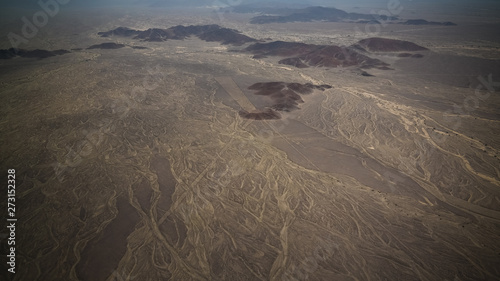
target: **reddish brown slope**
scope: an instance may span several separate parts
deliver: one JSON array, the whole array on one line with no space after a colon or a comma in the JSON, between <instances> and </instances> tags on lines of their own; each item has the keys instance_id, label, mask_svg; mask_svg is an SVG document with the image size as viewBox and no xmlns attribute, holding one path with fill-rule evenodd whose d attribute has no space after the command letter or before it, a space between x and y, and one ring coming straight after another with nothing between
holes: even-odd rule
<instances>
[{"instance_id":1,"label":"reddish brown slope","mask_svg":"<svg viewBox=\"0 0 500 281\"><path fill-rule=\"evenodd\" d=\"M280 64L284 64L302 68L310 66L321 67L338 67L359 66L363 68L378 68L385 69L389 65L377 59L373 59L365 55L358 53L354 48L322 45L307 44L303 43L276 41L268 43L258 43L251 45L244 50L254 54L256 58L268 56L279 56L288 58L279 61Z\"/></svg>"},{"instance_id":2,"label":"reddish brown slope","mask_svg":"<svg viewBox=\"0 0 500 281\"><path fill-rule=\"evenodd\" d=\"M246 119L263 120L281 119L281 115L276 111L291 111L299 108L298 105L303 102L301 95L309 94L317 90L323 91L333 87L329 85L315 85L308 83L304 84L296 83L274 82L268 82L266 83L258 83L251 85L248 89L256 91L255 95L270 97L273 102L269 107L263 111L252 112L240 111L239 115Z\"/></svg>"},{"instance_id":3,"label":"reddish brown slope","mask_svg":"<svg viewBox=\"0 0 500 281\"><path fill-rule=\"evenodd\" d=\"M363 39L353 46L360 47L366 51L375 52L398 52L421 51L425 51L429 49L423 47L411 42L407 41L374 37L374 38Z\"/></svg>"}]
</instances>

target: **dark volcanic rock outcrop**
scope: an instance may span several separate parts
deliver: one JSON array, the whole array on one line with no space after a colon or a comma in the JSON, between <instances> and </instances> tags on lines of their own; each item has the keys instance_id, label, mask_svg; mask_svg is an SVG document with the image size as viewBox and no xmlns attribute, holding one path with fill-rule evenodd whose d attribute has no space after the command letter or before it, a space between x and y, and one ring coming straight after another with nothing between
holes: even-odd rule
<instances>
[{"instance_id":1,"label":"dark volcanic rock outcrop","mask_svg":"<svg viewBox=\"0 0 500 281\"><path fill-rule=\"evenodd\" d=\"M451 26L455 26L458 25L452 22L438 22L428 21L421 19L412 19L404 22L401 24L410 25L432 25Z\"/></svg>"},{"instance_id":2,"label":"dark volcanic rock outcrop","mask_svg":"<svg viewBox=\"0 0 500 281\"><path fill-rule=\"evenodd\" d=\"M257 83L248 87L248 89L256 91L254 95L267 96L272 100L272 104L269 107L262 111L248 112L244 110L239 112L240 116L247 119L263 120L281 119L281 114L277 111L283 111L288 112L299 108L298 105L303 102L301 95L311 94L315 90L324 91L333 87L329 85L315 85L308 83L304 84L296 83L274 82L269 82L265 83Z\"/></svg>"},{"instance_id":3,"label":"dark volcanic rock outcrop","mask_svg":"<svg viewBox=\"0 0 500 281\"><path fill-rule=\"evenodd\" d=\"M375 38L364 39L355 44L354 47L360 49L371 52L402 52L421 51L425 51L429 49L423 47L411 42L399 40L382 38L375 37Z\"/></svg>"},{"instance_id":4,"label":"dark volcanic rock outcrop","mask_svg":"<svg viewBox=\"0 0 500 281\"><path fill-rule=\"evenodd\" d=\"M216 30L203 33L197 37L208 42L219 42L224 45L230 44L232 45L239 46L244 44L248 42L253 42L258 41L240 33L236 30L224 28L221 28Z\"/></svg>"},{"instance_id":5,"label":"dark volcanic rock outcrop","mask_svg":"<svg viewBox=\"0 0 500 281\"><path fill-rule=\"evenodd\" d=\"M17 56L27 58L35 58L42 59L59 55L64 55L62 54L70 53L70 51L61 49L52 51L36 49L35 50L31 50L17 49L11 48L9 49L4 49L0 50L0 59L8 59L13 58Z\"/></svg>"},{"instance_id":6,"label":"dark volcanic rock outcrop","mask_svg":"<svg viewBox=\"0 0 500 281\"><path fill-rule=\"evenodd\" d=\"M141 32L139 31L124 27L119 27L115 29L105 32L98 32L98 36L99 35L102 37L110 37L114 36L129 37L137 35Z\"/></svg>"},{"instance_id":7,"label":"dark volcanic rock outcrop","mask_svg":"<svg viewBox=\"0 0 500 281\"><path fill-rule=\"evenodd\" d=\"M276 56L289 57L279 61L279 63L293 66L303 68L310 66L323 67L338 67L359 66L363 68L385 68L389 65L377 59L374 59L359 53L353 48L323 45L319 45L291 42L276 41L268 43L257 43L249 46L244 50L255 55L254 57Z\"/></svg>"},{"instance_id":8,"label":"dark volcanic rock outcrop","mask_svg":"<svg viewBox=\"0 0 500 281\"><path fill-rule=\"evenodd\" d=\"M182 37L178 36L174 33L167 30L156 28L151 28L149 29L144 31L140 31L134 38L135 39L140 39L144 41L155 42L159 42L166 41L169 39L181 40L185 38L186 37Z\"/></svg>"},{"instance_id":9,"label":"dark volcanic rock outcrop","mask_svg":"<svg viewBox=\"0 0 500 281\"><path fill-rule=\"evenodd\" d=\"M302 95L310 94L315 90L325 91L324 90L332 88L330 85L315 85L308 83L304 84L296 83L272 82L266 83L258 83L251 85L248 89L256 91L255 95L267 96L271 98L274 104L270 107L273 109L279 111L290 111L298 108L299 103L303 103L301 96Z\"/></svg>"},{"instance_id":10,"label":"dark volcanic rock outcrop","mask_svg":"<svg viewBox=\"0 0 500 281\"><path fill-rule=\"evenodd\" d=\"M0 50L0 59L10 59L17 56L17 53L15 49L11 48L9 49L4 49Z\"/></svg>"},{"instance_id":11,"label":"dark volcanic rock outcrop","mask_svg":"<svg viewBox=\"0 0 500 281\"><path fill-rule=\"evenodd\" d=\"M268 43L258 43L248 46L245 50L254 54L258 55L271 56L275 56L288 57L306 54L316 49L317 45L313 45L309 44L294 42L275 41Z\"/></svg>"},{"instance_id":12,"label":"dark volcanic rock outcrop","mask_svg":"<svg viewBox=\"0 0 500 281\"><path fill-rule=\"evenodd\" d=\"M94 45L93 45L86 49L118 49L122 48L127 46L126 45L114 43L108 42L109 43L105 43Z\"/></svg>"},{"instance_id":13,"label":"dark volcanic rock outcrop","mask_svg":"<svg viewBox=\"0 0 500 281\"><path fill-rule=\"evenodd\" d=\"M169 40L182 40L192 36L196 36L203 40L211 42L220 42L224 44L241 45L248 42L255 42L256 40L240 33L239 31L232 29L224 28L217 25L196 25L186 26L178 25L167 29L153 28L142 31L135 30L123 27L118 28L107 32L99 32L98 34L103 37L118 36L131 37L145 41L154 42L161 42Z\"/></svg>"},{"instance_id":14,"label":"dark volcanic rock outcrop","mask_svg":"<svg viewBox=\"0 0 500 281\"><path fill-rule=\"evenodd\" d=\"M381 68L389 65L377 59L373 59L359 53L350 48L334 46L322 46L311 52L306 54L299 57L310 66L331 67L335 67L340 66L344 67L355 66L359 66L362 68Z\"/></svg>"},{"instance_id":15,"label":"dark volcanic rock outcrop","mask_svg":"<svg viewBox=\"0 0 500 281\"><path fill-rule=\"evenodd\" d=\"M187 38L191 36L198 36L206 32L209 32L221 29L221 27L217 25L187 26L177 25L179 26L174 26L167 29L152 28L144 31L140 31L134 39L140 39L146 41L154 42L158 42L170 40L182 40Z\"/></svg>"}]
</instances>

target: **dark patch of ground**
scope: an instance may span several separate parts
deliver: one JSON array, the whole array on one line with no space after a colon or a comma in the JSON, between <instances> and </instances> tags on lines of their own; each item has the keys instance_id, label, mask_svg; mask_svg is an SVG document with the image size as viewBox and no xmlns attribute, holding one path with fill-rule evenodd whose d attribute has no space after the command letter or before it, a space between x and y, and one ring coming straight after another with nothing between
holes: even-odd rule
<instances>
[{"instance_id":1,"label":"dark patch of ground","mask_svg":"<svg viewBox=\"0 0 500 281\"><path fill-rule=\"evenodd\" d=\"M246 119L261 120L272 120L281 119L281 115L277 112L271 109L267 109L263 111L250 112L244 111L246 110L241 110L239 113L240 116Z\"/></svg>"},{"instance_id":2,"label":"dark patch of ground","mask_svg":"<svg viewBox=\"0 0 500 281\"><path fill-rule=\"evenodd\" d=\"M35 58L42 59L55 56L58 55L62 55L68 53L70 53L70 51L61 49L52 51L38 49L32 50L17 49L11 48L9 49L4 49L0 50L0 59L10 59L19 56L19 57L30 58Z\"/></svg>"},{"instance_id":3,"label":"dark patch of ground","mask_svg":"<svg viewBox=\"0 0 500 281\"><path fill-rule=\"evenodd\" d=\"M421 58L425 55L419 54L404 53L400 53L396 56L398 57L405 58Z\"/></svg>"},{"instance_id":4,"label":"dark patch of ground","mask_svg":"<svg viewBox=\"0 0 500 281\"><path fill-rule=\"evenodd\" d=\"M139 221L139 216L136 210L131 206L126 197L121 196L116 199L116 207L118 211L116 216L104 229L99 236L90 241L81 253L81 259L76 268L76 274L80 280L106 280L118 266L121 259L125 254L127 249L127 237L133 232L136 225Z\"/></svg>"},{"instance_id":5,"label":"dark patch of ground","mask_svg":"<svg viewBox=\"0 0 500 281\"><path fill-rule=\"evenodd\" d=\"M88 49L119 49L125 47L126 47L126 45L109 42L105 43L93 45L87 48Z\"/></svg>"}]
</instances>

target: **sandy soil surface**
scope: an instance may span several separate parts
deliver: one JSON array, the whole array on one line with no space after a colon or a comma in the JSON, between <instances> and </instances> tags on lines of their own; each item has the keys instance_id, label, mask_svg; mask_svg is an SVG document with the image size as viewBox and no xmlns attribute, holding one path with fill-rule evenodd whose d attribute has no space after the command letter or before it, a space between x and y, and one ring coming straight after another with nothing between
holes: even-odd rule
<instances>
[{"instance_id":1,"label":"sandy soil surface","mask_svg":"<svg viewBox=\"0 0 500 281\"><path fill-rule=\"evenodd\" d=\"M358 31L365 26L345 23L300 23L248 25L249 15L219 14L204 10L188 11L123 9L108 13L99 10L62 12L22 48L27 49L79 49L63 55L41 59L19 58L0 60L0 117L2 170L16 169L17 273L4 280L422 280L497 280L500 276L500 100L498 84L500 80L498 25L491 19L472 24L473 17L440 18L434 14L428 20L455 20L459 26L417 27L394 25L383 27L377 37L410 41L430 49L421 58L399 57L393 53L366 54L389 64L392 70L369 69L370 78L355 67L319 67L299 68L278 64L279 58L254 59L252 54L232 51L244 48L196 39L145 42L123 37L100 38L96 33L124 26L141 30L193 24L216 24L238 30L251 38L347 46L374 35ZM281 120L253 120L243 118L239 112L261 109L272 102L269 97L255 94L250 85L272 82L294 83L333 86L302 95L297 110L279 112ZM146 48L85 49L106 42ZM13 23L5 25L1 34L21 28Z\"/></svg>"}]
</instances>

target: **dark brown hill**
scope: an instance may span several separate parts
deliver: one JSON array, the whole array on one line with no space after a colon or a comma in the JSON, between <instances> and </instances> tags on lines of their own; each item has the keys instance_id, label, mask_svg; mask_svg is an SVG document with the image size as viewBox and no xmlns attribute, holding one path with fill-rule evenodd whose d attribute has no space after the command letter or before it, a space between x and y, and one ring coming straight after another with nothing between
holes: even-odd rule
<instances>
[{"instance_id":1,"label":"dark brown hill","mask_svg":"<svg viewBox=\"0 0 500 281\"><path fill-rule=\"evenodd\" d=\"M242 34L235 30L231 29L223 28L203 33L198 36L202 40L209 42L219 42L224 45L230 44L232 45L239 46L249 42L256 42L257 40Z\"/></svg>"},{"instance_id":2,"label":"dark brown hill","mask_svg":"<svg viewBox=\"0 0 500 281\"><path fill-rule=\"evenodd\" d=\"M99 35L102 37L110 37L114 36L129 37L134 36L140 33L140 31L131 29L126 27L119 27L115 29L105 32L98 32L98 36Z\"/></svg>"},{"instance_id":3,"label":"dark brown hill","mask_svg":"<svg viewBox=\"0 0 500 281\"><path fill-rule=\"evenodd\" d=\"M251 85L248 89L257 91L253 94L257 95L266 96L270 97L273 101L273 105L269 107L273 109L279 111L290 111L298 109L298 104L304 102L301 97L301 95L309 94L316 90L324 91L324 90L332 88L330 85L315 85L308 83L304 84L296 83L274 82L268 82L266 83L258 83Z\"/></svg>"},{"instance_id":4,"label":"dark brown hill","mask_svg":"<svg viewBox=\"0 0 500 281\"><path fill-rule=\"evenodd\" d=\"M19 56L19 57L30 58L35 58L42 59L55 56L58 55L62 55L71 52L67 50L57 50L51 51L38 49L32 50L17 49L11 48L9 49L4 49L0 50L0 59L10 59Z\"/></svg>"},{"instance_id":5,"label":"dark brown hill","mask_svg":"<svg viewBox=\"0 0 500 281\"><path fill-rule=\"evenodd\" d=\"M255 42L256 40L240 33L239 31L222 27L218 25L195 25L187 26L177 25L179 26L174 26L167 29L151 28L143 31L135 30L124 27L120 27L116 29L105 32L99 32L98 34L102 37L118 36L131 37L144 41L153 42L161 42L169 40L182 40L192 36L196 36L203 40L211 42L220 42L223 44L241 45L248 42Z\"/></svg>"},{"instance_id":6,"label":"dark brown hill","mask_svg":"<svg viewBox=\"0 0 500 281\"><path fill-rule=\"evenodd\" d=\"M9 48L11 49L4 49L0 50L0 59L10 59L17 56L17 53L15 49L13 48Z\"/></svg>"},{"instance_id":7,"label":"dark brown hill","mask_svg":"<svg viewBox=\"0 0 500 281\"><path fill-rule=\"evenodd\" d=\"M96 45L93 45L87 48L88 49L119 49L125 47L126 47L126 45L109 42L105 43L99 44Z\"/></svg>"},{"instance_id":8,"label":"dark brown hill","mask_svg":"<svg viewBox=\"0 0 500 281\"><path fill-rule=\"evenodd\" d=\"M432 25L451 26L455 26L458 25L452 22L439 22L429 21L421 19L412 19L404 22L401 24L410 25Z\"/></svg>"},{"instance_id":9,"label":"dark brown hill","mask_svg":"<svg viewBox=\"0 0 500 281\"><path fill-rule=\"evenodd\" d=\"M183 25L174 26L167 29L170 30L179 37L184 38L191 36L198 36L204 33L222 29L222 27L218 25L212 24L214 25L199 25L181 26Z\"/></svg>"},{"instance_id":10,"label":"dark brown hill","mask_svg":"<svg viewBox=\"0 0 500 281\"><path fill-rule=\"evenodd\" d=\"M170 30L164 29L155 28L151 28L149 29L144 31L140 31L134 38L135 39L140 39L144 41L153 42L161 42L166 41L170 39L181 40L185 38L186 37L180 37L178 36Z\"/></svg>"},{"instance_id":11,"label":"dark brown hill","mask_svg":"<svg viewBox=\"0 0 500 281\"><path fill-rule=\"evenodd\" d=\"M185 26L179 25L164 29L154 28L139 32L135 39L141 39L145 41L150 41L157 42L170 40L182 40L187 38L191 36L199 36L204 33L214 31L223 28L217 25L197 25Z\"/></svg>"},{"instance_id":12,"label":"dark brown hill","mask_svg":"<svg viewBox=\"0 0 500 281\"><path fill-rule=\"evenodd\" d=\"M256 90L255 95L271 97L272 104L264 110L259 110L252 112L248 112L243 110L239 112L240 116L247 119L260 120L266 120L281 119L281 114L277 111L283 111L287 112L292 110L299 109L298 104L304 102L301 97L301 95L305 95L313 93L316 90L324 91L333 87L329 85L314 85L310 83L303 84L297 83L273 82L268 82L264 83L257 83L248 87L249 90Z\"/></svg>"},{"instance_id":13,"label":"dark brown hill","mask_svg":"<svg viewBox=\"0 0 500 281\"><path fill-rule=\"evenodd\" d=\"M358 53L352 49L344 47L332 46L320 46L314 51L298 57L307 64L311 66L326 67L336 67L340 66L344 67L355 66L360 66L364 68L384 67L389 65L379 60L370 58L364 55Z\"/></svg>"},{"instance_id":14,"label":"dark brown hill","mask_svg":"<svg viewBox=\"0 0 500 281\"><path fill-rule=\"evenodd\" d=\"M371 52L402 52L421 51L425 51L429 49L423 47L411 42L407 41L374 37L376 38L372 38L364 39L355 44L354 47Z\"/></svg>"},{"instance_id":15,"label":"dark brown hill","mask_svg":"<svg viewBox=\"0 0 500 281\"><path fill-rule=\"evenodd\" d=\"M277 56L288 57L306 54L313 51L317 48L317 45L313 45L309 44L294 42L275 41L268 43L258 43L248 46L245 50L252 53L257 55L272 56Z\"/></svg>"},{"instance_id":16,"label":"dark brown hill","mask_svg":"<svg viewBox=\"0 0 500 281\"><path fill-rule=\"evenodd\" d=\"M289 57L278 62L284 64L302 68L310 66L323 67L338 67L359 66L365 68L382 68L389 65L379 60L374 59L359 53L353 48L323 45L319 45L291 42L276 41L268 43L257 43L249 46L244 50L251 53L258 57L272 56Z\"/></svg>"}]
</instances>

